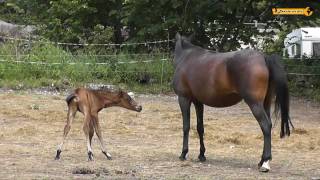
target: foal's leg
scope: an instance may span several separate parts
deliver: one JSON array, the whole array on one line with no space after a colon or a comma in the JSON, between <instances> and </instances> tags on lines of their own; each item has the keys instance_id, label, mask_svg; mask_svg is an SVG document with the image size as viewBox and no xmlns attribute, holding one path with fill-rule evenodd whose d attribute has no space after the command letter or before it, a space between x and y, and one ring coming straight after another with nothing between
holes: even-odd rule
<instances>
[{"instance_id":1,"label":"foal's leg","mask_svg":"<svg viewBox=\"0 0 320 180\"><path fill-rule=\"evenodd\" d=\"M188 142L190 126L190 108L191 102L188 98L180 96L178 98L180 108L182 113L183 119L183 145L182 152L179 158L181 159L179 160L184 160L186 159L186 155L188 152Z\"/></svg>"},{"instance_id":2,"label":"foal's leg","mask_svg":"<svg viewBox=\"0 0 320 180\"><path fill-rule=\"evenodd\" d=\"M100 144L102 152L107 158L107 159L111 160L112 159L111 154L108 153L105 147L105 146L102 135L101 130L101 128L99 122L98 115L96 114L94 115L93 116L93 122L96 134L97 134Z\"/></svg>"},{"instance_id":3,"label":"foal's leg","mask_svg":"<svg viewBox=\"0 0 320 180\"><path fill-rule=\"evenodd\" d=\"M272 124L270 119L264 109L263 103L249 103L247 102L253 114L258 122L260 126L264 136L264 140L263 153L261 159L261 160L258 165L260 169L259 170L263 172L268 172L270 169L269 161L272 159L271 150L271 130Z\"/></svg>"},{"instance_id":4,"label":"foal's leg","mask_svg":"<svg viewBox=\"0 0 320 180\"><path fill-rule=\"evenodd\" d=\"M64 128L63 139L61 143L62 144L59 144L56 155L55 159L58 160L60 159L60 155L62 151L62 147L67 136L71 128L71 124L74 118L77 111L77 107L75 103L70 103L68 107L68 111L67 120L66 124Z\"/></svg>"},{"instance_id":5,"label":"foal's leg","mask_svg":"<svg viewBox=\"0 0 320 180\"><path fill-rule=\"evenodd\" d=\"M93 160L93 155L91 146L90 133L91 131L91 134L93 130L91 129L90 131L90 123L92 123L91 120L91 115L89 113L85 113L85 119L83 127L83 130L86 137L87 147L88 156L88 160L91 161ZM92 129L92 126L91 127Z\"/></svg>"},{"instance_id":6,"label":"foal's leg","mask_svg":"<svg viewBox=\"0 0 320 180\"><path fill-rule=\"evenodd\" d=\"M197 119L197 131L199 136L200 142L200 153L198 157L200 161L205 161L206 159L205 155L204 154L206 149L205 148L203 140L204 131L203 120L203 111L204 107L203 104L197 101L195 102L194 103L196 111Z\"/></svg>"},{"instance_id":7,"label":"foal's leg","mask_svg":"<svg viewBox=\"0 0 320 180\"><path fill-rule=\"evenodd\" d=\"M92 139L94 135L94 128L92 120L91 120L89 124L89 139L90 147L92 147ZM93 157L93 154L92 155Z\"/></svg>"}]
</instances>

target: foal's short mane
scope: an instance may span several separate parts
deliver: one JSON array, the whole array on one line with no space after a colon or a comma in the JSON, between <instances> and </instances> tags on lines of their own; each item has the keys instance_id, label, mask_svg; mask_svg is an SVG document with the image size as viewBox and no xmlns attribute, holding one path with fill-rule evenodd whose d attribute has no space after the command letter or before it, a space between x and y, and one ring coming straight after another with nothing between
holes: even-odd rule
<instances>
[{"instance_id":1,"label":"foal's short mane","mask_svg":"<svg viewBox=\"0 0 320 180\"><path fill-rule=\"evenodd\" d=\"M117 93L122 92L122 89L118 88L112 88L105 86L101 86L103 87L94 88L90 88L88 89L95 93L104 95L111 94L119 94Z\"/></svg>"}]
</instances>

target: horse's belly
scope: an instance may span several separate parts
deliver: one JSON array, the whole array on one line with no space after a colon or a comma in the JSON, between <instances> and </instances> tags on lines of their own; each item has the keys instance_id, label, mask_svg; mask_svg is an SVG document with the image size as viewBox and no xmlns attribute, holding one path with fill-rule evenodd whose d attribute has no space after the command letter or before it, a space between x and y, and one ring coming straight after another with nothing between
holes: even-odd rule
<instances>
[{"instance_id":1,"label":"horse's belly","mask_svg":"<svg viewBox=\"0 0 320 180\"><path fill-rule=\"evenodd\" d=\"M199 99L197 100L199 100L205 104L212 107L228 107L234 105L238 103L242 100L242 98L239 94L233 93L231 94L215 96L209 96Z\"/></svg>"}]
</instances>

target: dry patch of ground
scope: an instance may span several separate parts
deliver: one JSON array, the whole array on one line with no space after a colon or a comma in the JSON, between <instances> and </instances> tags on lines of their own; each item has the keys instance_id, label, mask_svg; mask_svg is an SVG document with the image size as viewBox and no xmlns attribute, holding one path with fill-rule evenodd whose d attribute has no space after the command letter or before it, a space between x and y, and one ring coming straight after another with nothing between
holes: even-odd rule
<instances>
[{"instance_id":1,"label":"dry patch of ground","mask_svg":"<svg viewBox=\"0 0 320 180\"><path fill-rule=\"evenodd\" d=\"M23 93L2 93L0 97L0 177L6 179L73 179L137 178L150 179L158 178L175 179L210 179L214 178L233 179L303 179L320 178L320 110L319 105L302 100L292 100L291 105L291 116L296 129L290 138L279 139L279 131L280 121L273 131L272 142L273 160L271 164L271 172L266 174L258 172L257 167L262 151L262 134L258 124L250 112L248 107L243 103L227 108L220 109L205 107L205 140L207 161L203 164L197 160L199 149L198 137L194 110L192 110L192 126L190 134L188 160L182 162L178 159L182 146L182 124L180 111L175 97L163 96L138 96L136 100L142 104L143 111L138 113L115 107L105 109L99 114L104 137L108 150L113 155L113 160L109 160L101 153L97 138L94 136L93 147L95 161L91 162L87 161L85 136L82 131L83 115L78 113L64 147L59 161L54 160L57 145L60 143L66 118L66 104L62 95L42 95Z\"/></svg>"}]
</instances>

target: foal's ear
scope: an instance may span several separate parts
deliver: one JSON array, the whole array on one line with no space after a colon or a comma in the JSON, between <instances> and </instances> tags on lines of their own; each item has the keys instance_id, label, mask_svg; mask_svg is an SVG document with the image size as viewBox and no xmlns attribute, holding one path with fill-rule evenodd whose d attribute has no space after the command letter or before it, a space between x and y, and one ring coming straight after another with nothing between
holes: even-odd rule
<instances>
[{"instance_id":1,"label":"foal's ear","mask_svg":"<svg viewBox=\"0 0 320 180\"><path fill-rule=\"evenodd\" d=\"M118 97L121 97L119 98L123 97L124 93L120 88L118 92Z\"/></svg>"}]
</instances>

